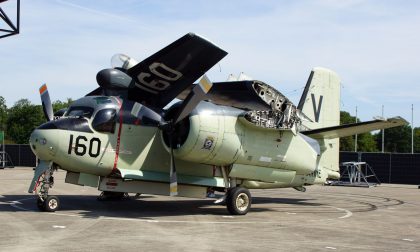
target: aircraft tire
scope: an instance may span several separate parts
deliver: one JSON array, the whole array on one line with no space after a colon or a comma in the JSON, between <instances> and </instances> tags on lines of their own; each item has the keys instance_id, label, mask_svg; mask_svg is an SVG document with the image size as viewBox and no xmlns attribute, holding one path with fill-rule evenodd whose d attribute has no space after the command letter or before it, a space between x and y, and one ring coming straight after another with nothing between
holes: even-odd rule
<instances>
[{"instance_id":1,"label":"aircraft tire","mask_svg":"<svg viewBox=\"0 0 420 252\"><path fill-rule=\"evenodd\" d=\"M228 190L226 200L226 205L228 210L230 214L235 215L243 215L247 214L251 207L251 195L248 189L241 187L235 187Z\"/></svg>"},{"instance_id":2,"label":"aircraft tire","mask_svg":"<svg viewBox=\"0 0 420 252\"><path fill-rule=\"evenodd\" d=\"M99 197L97 199L100 201L117 201L122 200L129 197L127 193L120 192L104 191L103 191Z\"/></svg>"},{"instance_id":3,"label":"aircraft tire","mask_svg":"<svg viewBox=\"0 0 420 252\"><path fill-rule=\"evenodd\" d=\"M37 200L37 206L40 211L45 211L44 202L45 201L42 201L39 197Z\"/></svg>"},{"instance_id":4,"label":"aircraft tire","mask_svg":"<svg viewBox=\"0 0 420 252\"><path fill-rule=\"evenodd\" d=\"M44 211L49 212L54 212L58 210L60 206L60 202L58 197L56 196L48 196L44 201Z\"/></svg>"}]
</instances>

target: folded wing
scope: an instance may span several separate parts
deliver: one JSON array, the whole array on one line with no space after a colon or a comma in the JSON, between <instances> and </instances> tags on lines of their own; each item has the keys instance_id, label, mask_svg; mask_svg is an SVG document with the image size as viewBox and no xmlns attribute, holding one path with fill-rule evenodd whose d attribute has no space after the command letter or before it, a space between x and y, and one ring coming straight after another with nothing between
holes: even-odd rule
<instances>
[{"instance_id":1,"label":"folded wing","mask_svg":"<svg viewBox=\"0 0 420 252\"><path fill-rule=\"evenodd\" d=\"M134 87L128 90L128 99L156 108L162 108L179 95L184 90L224 57L227 53L209 41L193 33L189 33L174 42L141 62L127 70L127 74L135 80Z\"/></svg>"},{"instance_id":2,"label":"folded wing","mask_svg":"<svg viewBox=\"0 0 420 252\"><path fill-rule=\"evenodd\" d=\"M350 136L363 133L369 132L375 130L384 129L399 126L405 125L409 122L400 117L395 117L387 119L379 120L374 120L370 121L351 124L342 125L330 127L315 129L316 130L302 131L301 133L315 139L331 139Z\"/></svg>"}]
</instances>

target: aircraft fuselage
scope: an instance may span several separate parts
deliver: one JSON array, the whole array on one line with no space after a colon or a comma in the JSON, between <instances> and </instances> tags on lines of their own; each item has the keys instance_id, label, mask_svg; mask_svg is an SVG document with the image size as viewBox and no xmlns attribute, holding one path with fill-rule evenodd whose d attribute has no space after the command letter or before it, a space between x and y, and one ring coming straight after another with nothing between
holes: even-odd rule
<instances>
[{"instance_id":1,"label":"aircraft fuselage","mask_svg":"<svg viewBox=\"0 0 420 252\"><path fill-rule=\"evenodd\" d=\"M178 174L200 178L209 178L223 176L216 167L228 167L227 176L238 178L238 182L249 188L264 188L298 186L325 181L327 174L318 167L319 154L302 135L291 130L264 129L249 123L243 116L243 110L201 102L182 126L189 130L181 135L174 152ZM123 101L114 97L86 97L75 102L64 117L41 126L32 133L30 142L33 150L40 159L50 161L61 168L70 172L106 177L122 169L136 174L140 172L167 173L170 161L169 148L164 136L159 128L150 126L147 120L141 121L130 114L133 103ZM73 108L84 110L85 116L74 117L70 115ZM110 115L107 121L98 117L106 112ZM163 182L160 177L156 177L155 182ZM148 182L154 179L144 177Z\"/></svg>"}]
</instances>

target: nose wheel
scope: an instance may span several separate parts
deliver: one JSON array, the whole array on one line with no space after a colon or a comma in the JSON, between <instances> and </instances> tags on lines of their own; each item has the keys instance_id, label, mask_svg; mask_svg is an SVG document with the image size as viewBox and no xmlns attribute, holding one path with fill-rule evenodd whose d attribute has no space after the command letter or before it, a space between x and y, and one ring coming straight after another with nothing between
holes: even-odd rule
<instances>
[{"instance_id":1,"label":"nose wheel","mask_svg":"<svg viewBox=\"0 0 420 252\"><path fill-rule=\"evenodd\" d=\"M37 206L40 211L50 212L54 212L58 210L60 206L60 202L58 197L56 196L46 196L48 197L44 200L43 200L40 198L38 198L37 202Z\"/></svg>"}]
</instances>

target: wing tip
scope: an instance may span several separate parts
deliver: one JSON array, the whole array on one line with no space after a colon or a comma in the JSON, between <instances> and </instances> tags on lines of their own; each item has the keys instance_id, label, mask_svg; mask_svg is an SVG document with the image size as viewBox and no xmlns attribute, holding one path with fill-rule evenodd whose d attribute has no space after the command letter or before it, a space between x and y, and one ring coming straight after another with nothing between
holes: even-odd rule
<instances>
[{"instance_id":1,"label":"wing tip","mask_svg":"<svg viewBox=\"0 0 420 252\"><path fill-rule=\"evenodd\" d=\"M408 121L403 118L399 116L395 116L397 117L388 118L387 121L391 122L391 123L403 125L408 125L409 123Z\"/></svg>"}]
</instances>

